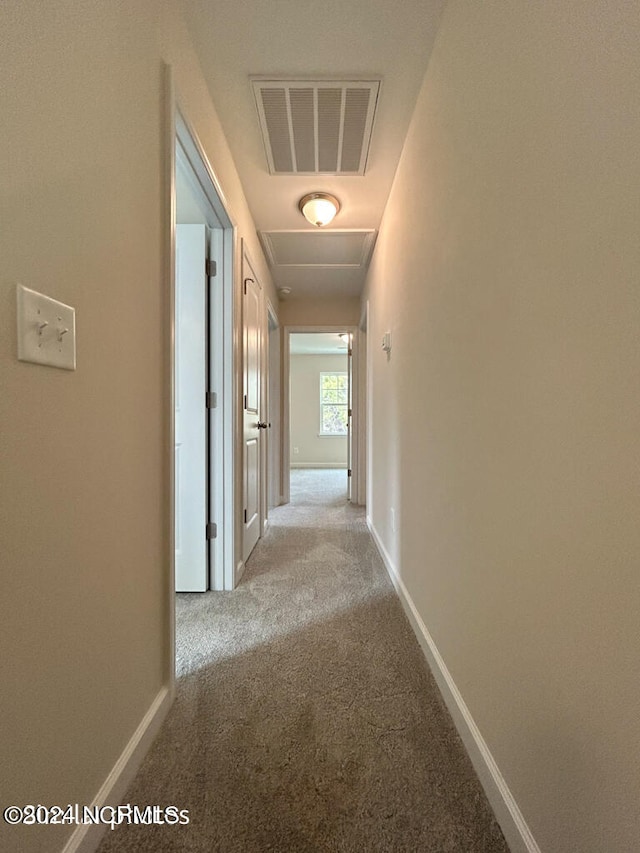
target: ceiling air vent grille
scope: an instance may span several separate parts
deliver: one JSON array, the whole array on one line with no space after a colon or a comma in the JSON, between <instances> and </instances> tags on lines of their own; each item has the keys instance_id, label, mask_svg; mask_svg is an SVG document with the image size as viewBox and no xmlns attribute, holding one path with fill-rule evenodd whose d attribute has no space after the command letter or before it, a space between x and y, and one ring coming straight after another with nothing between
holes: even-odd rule
<instances>
[{"instance_id":1,"label":"ceiling air vent grille","mask_svg":"<svg viewBox=\"0 0 640 853\"><path fill-rule=\"evenodd\" d=\"M270 174L309 174L364 175L380 85L380 80L358 81L302 81L254 80L252 82Z\"/></svg>"}]
</instances>

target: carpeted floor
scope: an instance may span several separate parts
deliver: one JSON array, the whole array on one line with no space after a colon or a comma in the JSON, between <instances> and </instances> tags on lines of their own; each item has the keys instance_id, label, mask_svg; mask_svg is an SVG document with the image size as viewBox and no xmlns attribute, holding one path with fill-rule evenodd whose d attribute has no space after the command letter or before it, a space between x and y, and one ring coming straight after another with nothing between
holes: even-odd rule
<instances>
[{"instance_id":1,"label":"carpeted floor","mask_svg":"<svg viewBox=\"0 0 640 853\"><path fill-rule=\"evenodd\" d=\"M124 802L189 808L190 825L157 827L123 826L106 834L99 853L158 853L165 851L245 853L368 853L372 851L405 853L509 853L365 525L363 510L347 503L345 471L293 470L291 504L271 511L269 530L250 558L243 580L235 592L177 595L178 698Z\"/></svg>"}]
</instances>

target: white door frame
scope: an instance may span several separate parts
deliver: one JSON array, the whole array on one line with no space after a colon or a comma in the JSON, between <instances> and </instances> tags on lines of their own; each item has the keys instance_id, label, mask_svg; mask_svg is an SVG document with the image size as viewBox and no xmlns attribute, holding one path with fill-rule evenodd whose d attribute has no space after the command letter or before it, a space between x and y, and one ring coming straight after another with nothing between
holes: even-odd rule
<instances>
[{"instance_id":1,"label":"white door frame","mask_svg":"<svg viewBox=\"0 0 640 853\"><path fill-rule=\"evenodd\" d=\"M280 364L281 356L279 340L280 328L277 314L270 300L266 299L266 323L264 339L265 343L263 379L266 403L264 410L269 424L267 432L264 492L264 528L268 527L269 504L277 506L281 500L280 479L281 475L280 454L280 377L281 373ZM272 346L273 336L278 335L277 346Z\"/></svg>"},{"instance_id":2,"label":"white door frame","mask_svg":"<svg viewBox=\"0 0 640 853\"><path fill-rule=\"evenodd\" d=\"M351 334L352 346L352 419L351 423L352 435L352 478L351 487L355 502L359 493L358 483L360 458L359 448L360 420L359 402L360 396L358 343L357 327L350 324L316 326L300 325L283 327L282 353L282 383L281 387L282 407L282 419L281 423L282 441L281 468L282 503L290 502L290 335L297 333L336 333L345 332Z\"/></svg>"},{"instance_id":3,"label":"white door frame","mask_svg":"<svg viewBox=\"0 0 640 853\"><path fill-rule=\"evenodd\" d=\"M369 458L370 443L366 428L370 422L370 408L371 396L370 381L371 371L370 367L371 355L367 337L369 326L369 302L365 301L363 307L358 331L355 337L358 343L359 356L357 381L359 390L358 399L358 456L357 501L359 505L370 506L370 500L369 495L371 462Z\"/></svg>"},{"instance_id":4,"label":"white door frame","mask_svg":"<svg viewBox=\"0 0 640 853\"><path fill-rule=\"evenodd\" d=\"M213 212L222 225L222 269L218 269L214 282L209 338L211 343L209 389L217 394L217 408L211 411L209 475L212 507L216 507L215 517L208 519L217 525L217 537L209 543L215 550L215 573L210 579L210 587L219 590L234 588L234 485L235 481L234 462L234 403L235 395L234 346L234 269L236 228L220 186L196 133L185 117L178 100L175 113L176 139L186 156ZM175 317L172 324L175 328Z\"/></svg>"},{"instance_id":5,"label":"white door frame","mask_svg":"<svg viewBox=\"0 0 640 853\"><path fill-rule=\"evenodd\" d=\"M198 136L189 120L176 91L172 66L164 64L165 114L164 133L165 145L164 194L165 250L165 320L163 338L163 372L165 392L164 406L166 433L164 477L168 487L164 503L164 516L166 520L165 558L168 571L167 615L169 639L166 679L172 697L175 692L175 473L174 465L175 419L175 231L176 209L176 142L180 143L203 190L218 218L223 224L223 260L221 300L218 358L214 367L221 385L217 390L222 438L211 464L214 468L214 482L221 514L217 522L218 538L214 540L224 589L233 589L236 546L235 525L236 482L237 388L237 344L234 333L237 314L234 283L237 279L237 230L236 221ZM211 335L215 336L216 330L211 328Z\"/></svg>"}]
</instances>

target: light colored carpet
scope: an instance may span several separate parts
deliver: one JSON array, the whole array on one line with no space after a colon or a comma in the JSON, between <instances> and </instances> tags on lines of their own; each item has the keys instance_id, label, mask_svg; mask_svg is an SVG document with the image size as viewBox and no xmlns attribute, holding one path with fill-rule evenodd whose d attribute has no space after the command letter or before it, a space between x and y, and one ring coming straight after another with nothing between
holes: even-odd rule
<instances>
[{"instance_id":1,"label":"light colored carpet","mask_svg":"<svg viewBox=\"0 0 640 853\"><path fill-rule=\"evenodd\" d=\"M435 853L509 853L365 525L363 511L347 503L345 471L293 470L291 504L271 511L269 529L249 560L243 581L234 593L181 594L177 598L177 653L179 678L176 702L124 802L189 808L189 826L126 827L107 832L99 853L139 853L165 851L312 853L319 851L358 853L397 851Z\"/></svg>"}]
</instances>

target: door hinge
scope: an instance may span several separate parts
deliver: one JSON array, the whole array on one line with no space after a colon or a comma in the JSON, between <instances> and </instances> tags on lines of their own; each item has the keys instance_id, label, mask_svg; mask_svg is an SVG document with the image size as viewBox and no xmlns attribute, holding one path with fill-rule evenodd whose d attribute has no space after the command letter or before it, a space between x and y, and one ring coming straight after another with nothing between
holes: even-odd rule
<instances>
[{"instance_id":1,"label":"door hinge","mask_svg":"<svg viewBox=\"0 0 640 853\"><path fill-rule=\"evenodd\" d=\"M247 521L247 509L244 509L244 522L246 525Z\"/></svg>"},{"instance_id":2,"label":"door hinge","mask_svg":"<svg viewBox=\"0 0 640 853\"><path fill-rule=\"evenodd\" d=\"M209 277L215 277L217 274L217 264L215 260L207 259L205 265L206 275Z\"/></svg>"},{"instance_id":3,"label":"door hinge","mask_svg":"<svg viewBox=\"0 0 640 853\"><path fill-rule=\"evenodd\" d=\"M348 417L352 417L352 410L350 407L348 410Z\"/></svg>"},{"instance_id":4,"label":"door hinge","mask_svg":"<svg viewBox=\"0 0 640 853\"><path fill-rule=\"evenodd\" d=\"M348 356L352 356L353 352L351 348L349 348L348 351Z\"/></svg>"},{"instance_id":5,"label":"door hinge","mask_svg":"<svg viewBox=\"0 0 640 853\"><path fill-rule=\"evenodd\" d=\"M208 522L206 528L206 536L207 540L211 540L217 538L217 524L213 522Z\"/></svg>"},{"instance_id":6,"label":"door hinge","mask_svg":"<svg viewBox=\"0 0 640 853\"><path fill-rule=\"evenodd\" d=\"M247 395L245 394L243 398L243 407L246 411L247 407Z\"/></svg>"},{"instance_id":7,"label":"door hinge","mask_svg":"<svg viewBox=\"0 0 640 853\"><path fill-rule=\"evenodd\" d=\"M209 391L210 392L206 392L206 407L209 409L213 409L217 408L217 393Z\"/></svg>"},{"instance_id":8,"label":"door hinge","mask_svg":"<svg viewBox=\"0 0 640 853\"><path fill-rule=\"evenodd\" d=\"M352 470L350 467L347 472L347 476L350 477L352 477Z\"/></svg>"}]
</instances>

